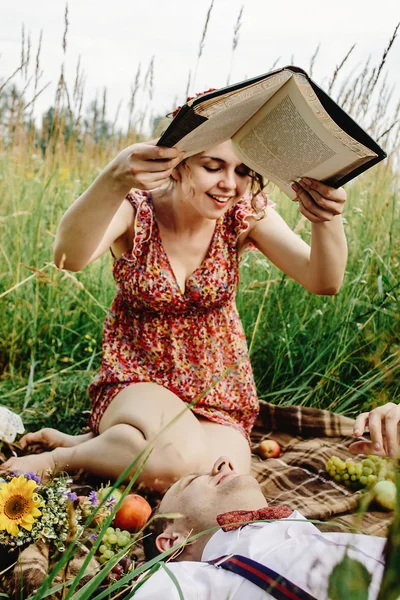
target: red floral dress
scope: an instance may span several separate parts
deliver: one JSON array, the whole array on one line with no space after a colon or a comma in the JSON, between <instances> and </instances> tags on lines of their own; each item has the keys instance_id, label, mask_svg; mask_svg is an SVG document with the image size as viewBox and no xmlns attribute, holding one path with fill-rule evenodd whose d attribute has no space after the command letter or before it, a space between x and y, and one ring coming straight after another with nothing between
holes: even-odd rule
<instances>
[{"instance_id":1,"label":"red floral dress","mask_svg":"<svg viewBox=\"0 0 400 600\"><path fill-rule=\"evenodd\" d=\"M88 389L93 404L89 424L97 434L101 418L112 399L125 387L138 382L153 382L170 390L186 403L193 403L193 412L214 422L235 428L248 438L259 409L257 396L244 333L235 302L235 297L238 281L238 265L237 238L248 227L247 216L254 215L249 199L243 199L218 219L208 253L202 263L187 280L185 294L181 291L163 247L153 208L151 192L132 191L127 197L135 209L135 235L133 248L114 262L113 272L118 290L104 324L103 341L103 357L100 370Z\"/></svg>"}]
</instances>

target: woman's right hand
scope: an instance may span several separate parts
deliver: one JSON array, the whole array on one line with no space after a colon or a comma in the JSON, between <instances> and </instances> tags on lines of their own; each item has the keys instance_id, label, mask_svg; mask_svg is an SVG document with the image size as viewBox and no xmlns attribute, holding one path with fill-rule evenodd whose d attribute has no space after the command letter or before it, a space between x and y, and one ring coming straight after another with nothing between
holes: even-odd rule
<instances>
[{"instance_id":1,"label":"woman's right hand","mask_svg":"<svg viewBox=\"0 0 400 600\"><path fill-rule=\"evenodd\" d=\"M179 151L175 148L164 147L155 145L157 140L147 142L134 144L121 151L109 165L109 172L114 182L127 189L134 188L145 190L153 189L168 181L173 169L183 160L184 153Z\"/></svg>"}]
</instances>

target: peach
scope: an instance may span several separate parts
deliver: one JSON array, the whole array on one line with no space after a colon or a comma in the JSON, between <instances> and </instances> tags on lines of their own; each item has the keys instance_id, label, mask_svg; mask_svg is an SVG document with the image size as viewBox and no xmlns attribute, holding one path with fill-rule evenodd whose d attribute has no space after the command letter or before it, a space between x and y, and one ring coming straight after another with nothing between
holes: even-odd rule
<instances>
[{"instance_id":1,"label":"peach","mask_svg":"<svg viewBox=\"0 0 400 600\"><path fill-rule=\"evenodd\" d=\"M123 500L121 505L114 518L114 525L130 532L137 532L146 524L151 514L152 510L148 502L142 497L136 494L128 494Z\"/></svg>"}]
</instances>

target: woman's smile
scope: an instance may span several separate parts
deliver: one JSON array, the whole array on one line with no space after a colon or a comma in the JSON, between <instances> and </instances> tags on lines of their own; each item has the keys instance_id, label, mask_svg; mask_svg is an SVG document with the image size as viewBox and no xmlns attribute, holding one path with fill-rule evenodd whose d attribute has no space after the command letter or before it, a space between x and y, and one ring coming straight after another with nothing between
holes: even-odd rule
<instances>
[{"instance_id":1,"label":"woman's smile","mask_svg":"<svg viewBox=\"0 0 400 600\"><path fill-rule=\"evenodd\" d=\"M217 205L222 206L226 206L227 203L231 201L234 196L232 195L228 196L224 196L215 194L213 194L206 192L207 196L211 198Z\"/></svg>"}]
</instances>

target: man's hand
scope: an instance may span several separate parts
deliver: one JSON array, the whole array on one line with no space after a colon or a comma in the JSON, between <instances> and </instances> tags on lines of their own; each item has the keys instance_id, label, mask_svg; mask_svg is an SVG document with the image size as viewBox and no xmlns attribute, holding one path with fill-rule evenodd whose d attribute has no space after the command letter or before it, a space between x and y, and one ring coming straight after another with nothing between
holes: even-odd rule
<instances>
[{"instance_id":1,"label":"man's hand","mask_svg":"<svg viewBox=\"0 0 400 600\"><path fill-rule=\"evenodd\" d=\"M149 142L134 144L121 151L107 168L110 173L112 178L116 183L120 184L128 189L133 188L148 190L158 187L167 182L173 170L183 159L184 153L180 152L175 148L155 146L157 139Z\"/></svg>"},{"instance_id":2,"label":"man's hand","mask_svg":"<svg viewBox=\"0 0 400 600\"><path fill-rule=\"evenodd\" d=\"M398 458L400 455L400 405L390 402L369 412L360 414L356 419L353 431L355 437L361 437L367 428L369 429L371 441L364 441L362 440L354 442L350 445L349 450L355 454L373 454L381 456L387 455L393 458Z\"/></svg>"},{"instance_id":3,"label":"man's hand","mask_svg":"<svg viewBox=\"0 0 400 600\"><path fill-rule=\"evenodd\" d=\"M297 194L295 200L299 202L299 210L307 219L313 223L318 223L329 222L336 216L341 214L347 197L345 190L341 188L336 189L332 187L313 179L307 178L303 178L297 183L293 183L292 188Z\"/></svg>"}]
</instances>

